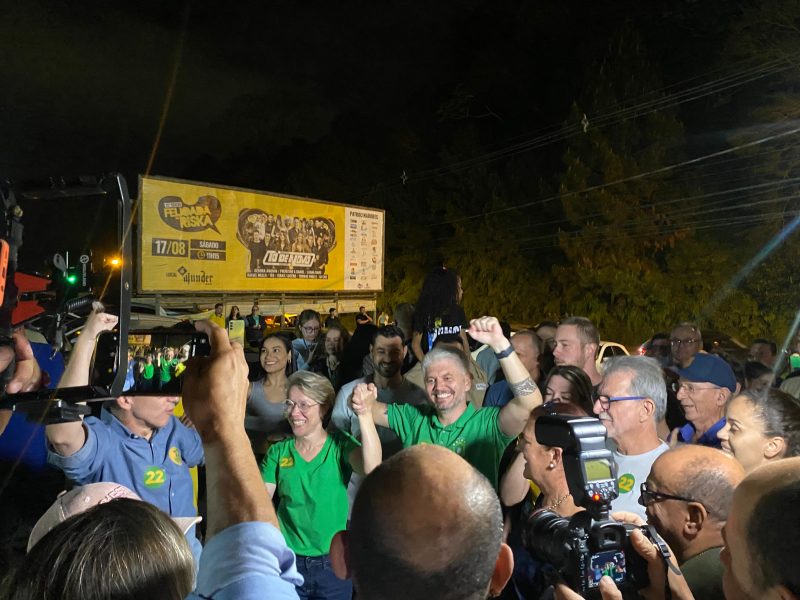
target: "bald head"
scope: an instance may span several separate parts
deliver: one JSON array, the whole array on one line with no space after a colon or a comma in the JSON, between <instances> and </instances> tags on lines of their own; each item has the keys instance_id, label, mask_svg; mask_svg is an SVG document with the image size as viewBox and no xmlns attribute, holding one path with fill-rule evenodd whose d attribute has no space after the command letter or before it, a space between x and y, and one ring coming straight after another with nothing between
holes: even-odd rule
<instances>
[{"instance_id":1,"label":"bald head","mask_svg":"<svg viewBox=\"0 0 800 600\"><path fill-rule=\"evenodd\" d=\"M651 479L660 486L672 490L674 495L684 496L703 504L712 519L723 522L727 519L735 489L743 479L745 475L742 465L730 455L709 447L690 444L686 444L667 451L658 457L651 469Z\"/></svg>"},{"instance_id":2,"label":"bald head","mask_svg":"<svg viewBox=\"0 0 800 600\"><path fill-rule=\"evenodd\" d=\"M383 463L366 478L359 491L354 504L350 529L350 557L354 583L359 594L365 598L485 598L502 540L502 518L499 500L488 480L458 455L440 446L418 445L404 450Z\"/></svg>"}]
</instances>

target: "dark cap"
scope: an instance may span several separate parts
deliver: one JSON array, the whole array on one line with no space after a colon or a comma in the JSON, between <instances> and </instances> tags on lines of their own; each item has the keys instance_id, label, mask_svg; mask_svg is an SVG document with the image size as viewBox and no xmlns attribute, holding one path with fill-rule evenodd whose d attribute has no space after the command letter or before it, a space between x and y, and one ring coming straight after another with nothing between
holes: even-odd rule
<instances>
[{"instance_id":1,"label":"dark cap","mask_svg":"<svg viewBox=\"0 0 800 600\"><path fill-rule=\"evenodd\" d=\"M717 386L726 388L735 393L737 382L733 370L727 362L716 355L703 353L698 353L693 358L692 362L689 367L678 370L680 377L690 382L707 382Z\"/></svg>"}]
</instances>

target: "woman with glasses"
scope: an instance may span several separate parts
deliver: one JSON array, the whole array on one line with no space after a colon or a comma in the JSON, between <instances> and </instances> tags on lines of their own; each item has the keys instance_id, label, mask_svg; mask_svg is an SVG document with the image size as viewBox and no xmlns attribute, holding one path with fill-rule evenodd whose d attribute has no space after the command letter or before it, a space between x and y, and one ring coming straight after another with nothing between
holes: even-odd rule
<instances>
[{"instance_id":1,"label":"woman with glasses","mask_svg":"<svg viewBox=\"0 0 800 600\"><path fill-rule=\"evenodd\" d=\"M545 403L556 402L569 403L577 405L588 415L592 414L593 401L591 381L584 371L578 367L567 365L553 366L544 383L543 398Z\"/></svg>"},{"instance_id":2,"label":"woman with glasses","mask_svg":"<svg viewBox=\"0 0 800 600\"><path fill-rule=\"evenodd\" d=\"M345 348L350 338L348 331L338 324L332 323L325 334L323 340L318 344L317 349L309 359L309 370L326 376L332 384L337 394L344 382L342 360ZM318 352L320 347L324 348L324 352Z\"/></svg>"},{"instance_id":3,"label":"woman with glasses","mask_svg":"<svg viewBox=\"0 0 800 600\"><path fill-rule=\"evenodd\" d=\"M344 432L329 433L326 429L335 397L333 386L323 375L299 370L287 379L288 396L285 412L294 436L274 445L269 450L261 466L262 477L271 496L277 492L280 499L277 514L281 529L288 546L297 554L297 568L304 578L304 584L296 589L300 599L349 600L352 596L352 583L348 580L340 580L334 575L328 554L332 537L339 531L346 529L348 510L347 486L353 472L366 475L381 462L381 447L371 410L378 394L374 385L360 384L353 390L352 409L358 415L362 444Z\"/></svg>"},{"instance_id":4,"label":"woman with glasses","mask_svg":"<svg viewBox=\"0 0 800 600\"><path fill-rule=\"evenodd\" d=\"M515 458L501 479L500 496L504 505L510 507L509 518L511 525L508 542L514 554L514 570L512 578L517 598L540 598L548 585L545 579L545 572L553 572L552 567L532 558L525 548L522 541L525 527L532 512L538 509L546 509L568 518L583 509L573 503L562 462L563 449L539 444L535 435L536 420L543 415L560 414L578 417L588 415L581 407L570 402L549 402L535 408L518 440ZM533 489L534 485L536 489L535 502Z\"/></svg>"},{"instance_id":5,"label":"woman with glasses","mask_svg":"<svg viewBox=\"0 0 800 600\"><path fill-rule=\"evenodd\" d=\"M263 375L256 381L251 382L248 395L245 422L245 427L249 435L257 458L263 457L270 443L284 439L289 435L290 429L285 418L286 384L292 369L292 360L291 343L282 333L272 333L262 340L259 349L259 365Z\"/></svg>"},{"instance_id":6,"label":"woman with glasses","mask_svg":"<svg viewBox=\"0 0 800 600\"><path fill-rule=\"evenodd\" d=\"M296 361L297 370L304 370L308 369L309 359L316 348L321 329L321 317L317 311L310 309L306 309L301 312L298 318L299 337L292 341L292 346Z\"/></svg>"},{"instance_id":7,"label":"woman with glasses","mask_svg":"<svg viewBox=\"0 0 800 600\"><path fill-rule=\"evenodd\" d=\"M784 458L800 455L800 405L797 399L775 388L769 388L763 392L746 391L733 398L727 405L725 426L718 432L722 450L734 456L748 473L764 463Z\"/></svg>"}]
</instances>

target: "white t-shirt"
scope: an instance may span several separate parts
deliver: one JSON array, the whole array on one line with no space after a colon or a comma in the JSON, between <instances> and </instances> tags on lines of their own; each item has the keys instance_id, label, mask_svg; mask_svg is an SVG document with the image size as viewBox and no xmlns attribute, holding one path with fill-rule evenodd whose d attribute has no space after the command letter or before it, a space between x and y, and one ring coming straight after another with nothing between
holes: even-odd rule
<instances>
[{"instance_id":1,"label":"white t-shirt","mask_svg":"<svg viewBox=\"0 0 800 600\"><path fill-rule=\"evenodd\" d=\"M669 446L663 442L656 448L646 453L635 455L625 455L618 452L612 441L609 447L617 464L617 476L619 491L619 497L612 502L612 511L624 511L639 514L643 519L647 519L645 507L638 503L641 483L645 481L655 460L664 452L668 450Z\"/></svg>"}]
</instances>

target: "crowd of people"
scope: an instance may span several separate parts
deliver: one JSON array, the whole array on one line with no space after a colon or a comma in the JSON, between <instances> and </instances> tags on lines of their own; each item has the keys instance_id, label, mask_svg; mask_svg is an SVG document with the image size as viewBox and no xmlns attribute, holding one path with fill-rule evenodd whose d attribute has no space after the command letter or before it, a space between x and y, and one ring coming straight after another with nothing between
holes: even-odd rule
<instances>
[{"instance_id":1,"label":"crowd of people","mask_svg":"<svg viewBox=\"0 0 800 600\"><path fill-rule=\"evenodd\" d=\"M249 251L249 271L256 271L269 263L267 253L271 251L302 253L312 253L316 255L314 266L318 268L324 268L328 261L328 255L335 243L335 235L334 224L330 219L319 217L312 219L260 213L249 215L243 229L243 235Z\"/></svg>"},{"instance_id":2,"label":"crowd of people","mask_svg":"<svg viewBox=\"0 0 800 600\"><path fill-rule=\"evenodd\" d=\"M156 347L139 345L128 350L128 359L125 383L123 389L127 391L151 392L168 389L169 385L175 378L180 376L185 367L185 362L190 358L185 347Z\"/></svg>"},{"instance_id":3,"label":"crowd of people","mask_svg":"<svg viewBox=\"0 0 800 600\"><path fill-rule=\"evenodd\" d=\"M544 416L596 417L603 426L616 470L617 495L611 503L613 518L641 528L647 523L669 546L672 564L668 569L655 544L637 528L630 535L632 548L648 566L649 586L640 592L647 598L800 598L800 579L792 563L800 547L793 527L800 519L800 404L791 391L799 373L775 374L776 345L765 339L754 340L744 369L703 348L701 327L686 321L652 338L643 356L620 356L598 363L600 334L592 320L576 316L511 333L496 317L467 318L460 306L463 292L459 275L443 267L428 275L416 306L401 305L376 325L363 307L352 335L332 308L325 320L311 308L299 314L295 336L279 331L246 335L258 357L255 371L248 367L242 347L229 341L223 322L199 321L196 327L210 336L211 356L182 361L184 419L173 415L177 396L127 394L106 402L97 416L46 425L49 463L65 472L71 488L32 530L28 552L3 584L8 598L137 598L142 597L371 599L580 598L563 570L529 548L529 518L542 508L568 519L586 509L574 496L565 469L565 450L538 442L535 423ZM73 349L59 386L87 385L96 335L117 325L115 316L95 311ZM38 368L22 346L11 388L38 386ZM206 482L196 506L190 469L201 464ZM603 598L622 598L614 580L606 576L596 582ZM164 349L159 360L174 362L176 353ZM130 358L137 366L153 352ZM240 317L234 306L228 318Z\"/></svg>"}]
</instances>

